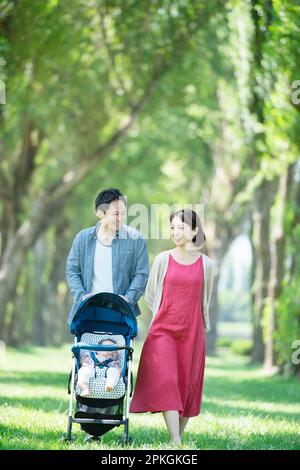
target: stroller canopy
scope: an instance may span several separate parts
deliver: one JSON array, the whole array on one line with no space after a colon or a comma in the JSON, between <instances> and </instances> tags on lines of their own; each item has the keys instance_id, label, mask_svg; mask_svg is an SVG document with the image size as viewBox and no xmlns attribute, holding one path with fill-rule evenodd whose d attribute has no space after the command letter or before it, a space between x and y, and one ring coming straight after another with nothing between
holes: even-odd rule
<instances>
[{"instance_id":1,"label":"stroller canopy","mask_svg":"<svg viewBox=\"0 0 300 470\"><path fill-rule=\"evenodd\" d=\"M104 292L102 292L89 297L80 303L71 323L70 327L71 333L77 335L82 331L93 331L96 329L102 329L105 331L109 331L114 334L122 334L126 336L135 337L137 334L137 323L136 318L130 306L123 298L116 294Z\"/></svg>"}]
</instances>

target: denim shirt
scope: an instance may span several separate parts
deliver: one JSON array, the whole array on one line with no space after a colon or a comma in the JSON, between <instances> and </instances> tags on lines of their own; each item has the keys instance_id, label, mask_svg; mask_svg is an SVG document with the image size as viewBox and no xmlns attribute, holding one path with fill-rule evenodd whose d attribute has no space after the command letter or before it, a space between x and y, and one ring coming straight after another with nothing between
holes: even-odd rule
<instances>
[{"instance_id":1,"label":"denim shirt","mask_svg":"<svg viewBox=\"0 0 300 470\"><path fill-rule=\"evenodd\" d=\"M126 295L131 306L136 316L140 315L141 313L138 303L139 298L143 295L146 286L149 273L149 260L146 242L141 232L124 224L123 223L112 241L112 267L113 293L120 295ZM93 264L96 245L96 235L101 222L99 221L95 226L82 230L76 235L67 259L66 266L66 276L67 282L74 300L72 308L69 315L68 322L70 325L83 296L91 292L92 288Z\"/></svg>"}]
</instances>

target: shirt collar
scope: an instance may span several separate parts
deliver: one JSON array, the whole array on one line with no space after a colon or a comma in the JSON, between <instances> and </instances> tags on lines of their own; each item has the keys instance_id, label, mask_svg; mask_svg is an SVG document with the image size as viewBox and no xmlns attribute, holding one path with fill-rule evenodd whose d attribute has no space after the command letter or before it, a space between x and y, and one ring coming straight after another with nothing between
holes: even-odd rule
<instances>
[{"instance_id":1,"label":"shirt collar","mask_svg":"<svg viewBox=\"0 0 300 470\"><path fill-rule=\"evenodd\" d=\"M114 238L123 238L123 235L124 237L126 231L125 228L124 224L123 223L120 227L120 229L116 231L116 237ZM99 220L96 225L92 228L90 233L90 237L92 237L96 238L96 235L99 228L101 224L101 221Z\"/></svg>"}]
</instances>

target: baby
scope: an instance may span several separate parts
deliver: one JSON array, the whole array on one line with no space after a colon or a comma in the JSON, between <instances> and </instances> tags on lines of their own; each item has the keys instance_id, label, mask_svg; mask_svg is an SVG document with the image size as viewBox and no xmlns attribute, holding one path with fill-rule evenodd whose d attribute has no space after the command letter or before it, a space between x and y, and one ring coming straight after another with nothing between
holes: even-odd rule
<instances>
[{"instance_id":1,"label":"baby","mask_svg":"<svg viewBox=\"0 0 300 470\"><path fill-rule=\"evenodd\" d=\"M90 392L89 389L89 379L95 376L95 367L101 367L106 368L106 377L105 392L111 392L118 383L121 373L121 369L117 351L94 351L94 360L92 359L93 354L86 353L81 361L81 366L78 371L78 381L81 391L81 396L88 396ZM115 345L117 342L107 339L106 340L102 340L97 344L110 345Z\"/></svg>"}]
</instances>

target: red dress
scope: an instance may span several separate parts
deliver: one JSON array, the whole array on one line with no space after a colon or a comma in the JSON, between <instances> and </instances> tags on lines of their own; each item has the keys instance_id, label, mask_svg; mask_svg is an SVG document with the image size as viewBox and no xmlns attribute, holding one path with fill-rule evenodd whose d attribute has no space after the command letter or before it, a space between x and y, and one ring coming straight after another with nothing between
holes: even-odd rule
<instances>
[{"instance_id":1,"label":"red dress","mask_svg":"<svg viewBox=\"0 0 300 470\"><path fill-rule=\"evenodd\" d=\"M178 410L180 417L188 417L197 416L200 412L202 396L205 364L205 342L204 319L202 309L203 266L202 256L195 262L189 265L180 264L169 254L168 268L164 280L162 298L159 309L154 318L143 346L138 371L135 389L130 408L130 412L156 412L170 410Z\"/></svg>"}]
</instances>

